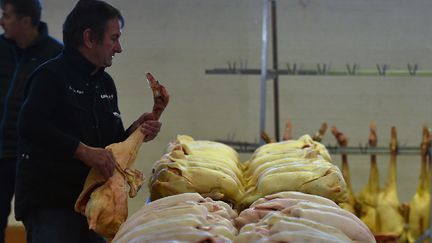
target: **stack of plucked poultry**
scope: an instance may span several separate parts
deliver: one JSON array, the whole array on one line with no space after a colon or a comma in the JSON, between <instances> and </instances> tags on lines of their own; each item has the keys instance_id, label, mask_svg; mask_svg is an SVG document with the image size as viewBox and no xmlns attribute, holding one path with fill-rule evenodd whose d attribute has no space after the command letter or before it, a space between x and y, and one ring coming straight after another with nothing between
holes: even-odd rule
<instances>
[{"instance_id":1,"label":"stack of plucked poultry","mask_svg":"<svg viewBox=\"0 0 432 243\"><path fill-rule=\"evenodd\" d=\"M235 150L228 146L218 142L199 140L195 140L189 136L181 135L168 146L168 152L158 161L154 165L152 171L152 175L149 182L149 186L151 195L151 200L155 200L167 196L188 192L197 192L205 196L209 196L214 199L220 199L235 204L243 197L244 193L243 180L239 156Z\"/></svg>"},{"instance_id":2,"label":"stack of plucked poultry","mask_svg":"<svg viewBox=\"0 0 432 243\"><path fill-rule=\"evenodd\" d=\"M350 242L354 241L359 242L375 242L373 235L364 223L353 214L341 208L333 201L323 197L291 191L278 193L266 196L257 200L247 209L241 212L235 221L239 229L239 235L235 238L235 242L241 243L246 242Z\"/></svg>"},{"instance_id":3,"label":"stack of plucked poultry","mask_svg":"<svg viewBox=\"0 0 432 243\"><path fill-rule=\"evenodd\" d=\"M332 201L322 197L296 192L282 192L261 198L253 203L250 208L243 211L239 215L225 203L221 201L214 201L209 198L204 198L197 193L186 193L162 198L145 205L129 218L121 227L112 243L147 242L234 242L238 243L251 242L375 242L374 237L365 225L354 215L342 209Z\"/></svg>"},{"instance_id":4,"label":"stack of plucked poultry","mask_svg":"<svg viewBox=\"0 0 432 243\"><path fill-rule=\"evenodd\" d=\"M163 198L152 202L144 206L131 216L128 219L121 227L112 242L117 243L148 242L170 242L174 241L179 242L232 242L238 230L234 227L233 221L237 214L229 205L222 201L214 201L210 198L203 198L199 193L185 193Z\"/></svg>"},{"instance_id":5,"label":"stack of plucked poultry","mask_svg":"<svg viewBox=\"0 0 432 243\"><path fill-rule=\"evenodd\" d=\"M345 201L345 183L338 168L330 162L331 158L324 146L313 140L309 135L305 135L296 140L289 140L277 143L270 143L262 146L256 150L249 161L241 164L237 152L225 145L217 142L197 140L185 135L179 137L168 146L168 151L153 167L152 174L149 184L152 200L171 195L187 192L197 192L205 196L209 196L216 200L220 199L230 203L241 209L248 207L252 202L263 196L282 191L301 191L307 193L324 196L338 202Z\"/></svg>"},{"instance_id":6,"label":"stack of plucked poultry","mask_svg":"<svg viewBox=\"0 0 432 243\"><path fill-rule=\"evenodd\" d=\"M272 143L266 144L258 148L252 155L251 159L244 164L245 197L241 200L240 208L246 207L259 198L274 193L284 191L299 191L307 193L326 197L338 202L344 201L346 196L346 187L340 171L336 166L332 164L330 156L323 145L315 141L308 135L304 135L297 140L289 140L276 143Z\"/></svg>"}]
</instances>

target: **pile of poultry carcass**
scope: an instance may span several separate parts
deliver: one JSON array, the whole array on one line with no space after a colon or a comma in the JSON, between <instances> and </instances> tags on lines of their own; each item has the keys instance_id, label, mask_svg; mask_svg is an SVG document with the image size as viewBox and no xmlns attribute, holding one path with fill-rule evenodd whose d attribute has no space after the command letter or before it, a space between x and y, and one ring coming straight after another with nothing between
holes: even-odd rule
<instances>
[{"instance_id":1,"label":"pile of poultry carcass","mask_svg":"<svg viewBox=\"0 0 432 243\"><path fill-rule=\"evenodd\" d=\"M247 208L254 200L267 195L283 191L298 191L326 197L339 203L346 199L346 186L340 171L331 161L329 154L323 145L312 140L309 135L305 135L296 140L291 140L263 145L254 152L250 160L244 163L240 163L238 153L230 147L221 143L211 141L195 140L191 137L182 135L169 144L167 153L153 166L151 178L149 184L152 201L166 196L189 192L196 192L214 199L226 201L240 209Z\"/></svg>"},{"instance_id":2,"label":"pile of poultry carcass","mask_svg":"<svg viewBox=\"0 0 432 243\"><path fill-rule=\"evenodd\" d=\"M186 242L324 242L375 242L373 235L365 225L354 215L342 209L334 202L323 197L297 192L282 192L258 199L247 209L243 211L239 215L224 202L202 197L197 193L186 193L162 198L145 205L128 219L122 226L112 242L116 243L131 242L167 242L171 241Z\"/></svg>"},{"instance_id":3,"label":"pile of poultry carcass","mask_svg":"<svg viewBox=\"0 0 432 243\"><path fill-rule=\"evenodd\" d=\"M149 181L151 200L155 200L164 197L189 192L197 192L204 196L208 196L216 200L221 199L234 205L241 200L244 194L244 184L239 156L235 150L228 146L221 143L210 141L195 141L191 136L179 135L177 139L171 142L168 147L168 152L158 161L154 165L152 171L152 175Z\"/></svg>"},{"instance_id":4,"label":"pile of poultry carcass","mask_svg":"<svg viewBox=\"0 0 432 243\"><path fill-rule=\"evenodd\" d=\"M233 226L233 221L237 214L228 204L222 201L213 201L210 197L204 198L199 193L185 193L167 197L157 200L145 205L130 217L127 220L120 228L112 242L120 243L139 242L158 242L162 241L167 242L174 240L180 242L232 242L238 230Z\"/></svg>"},{"instance_id":5,"label":"pile of poultry carcass","mask_svg":"<svg viewBox=\"0 0 432 243\"><path fill-rule=\"evenodd\" d=\"M346 187L345 182L339 169L331 163L331 158L326 149L322 144L315 141L308 135L304 135L297 140L290 140L266 144L258 148L252 155L251 159L244 164L245 197L241 200L240 208L246 207L258 198L281 191L298 191L321 196L328 198L336 202L342 202L346 200Z\"/></svg>"}]
</instances>

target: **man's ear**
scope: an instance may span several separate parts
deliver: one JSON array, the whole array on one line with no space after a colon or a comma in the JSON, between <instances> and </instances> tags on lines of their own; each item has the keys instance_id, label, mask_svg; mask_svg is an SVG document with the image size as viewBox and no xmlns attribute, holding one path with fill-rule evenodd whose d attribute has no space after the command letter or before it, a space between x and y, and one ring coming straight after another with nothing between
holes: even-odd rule
<instances>
[{"instance_id":1,"label":"man's ear","mask_svg":"<svg viewBox=\"0 0 432 243\"><path fill-rule=\"evenodd\" d=\"M88 48L92 48L94 45L94 41L92 37L91 29L88 28L83 31L83 45Z\"/></svg>"}]
</instances>

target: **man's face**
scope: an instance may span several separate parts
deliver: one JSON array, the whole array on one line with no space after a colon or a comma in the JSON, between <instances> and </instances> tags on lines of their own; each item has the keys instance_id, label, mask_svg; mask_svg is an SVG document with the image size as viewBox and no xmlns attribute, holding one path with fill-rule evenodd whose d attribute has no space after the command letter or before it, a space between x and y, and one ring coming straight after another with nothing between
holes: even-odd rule
<instances>
[{"instance_id":1,"label":"man's face","mask_svg":"<svg viewBox=\"0 0 432 243\"><path fill-rule=\"evenodd\" d=\"M24 25L23 18L19 18L15 13L14 8L13 6L9 4L5 4L2 15L0 18L0 24L4 31L5 38L16 41L17 40L24 29Z\"/></svg>"},{"instance_id":2,"label":"man's face","mask_svg":"<svg viewBox=\"0 0 432 243\"><path fill-rule=\"evenodd\" d=\"M106 27L104 37L101 43L95 45L94 51L94 55L95 65L99 67L108 67L112 65L112 60L115 54L122 52L120 41L121 31L121 23L119 19L115 18L108 21Z\"/></svg>"}]
</instances>

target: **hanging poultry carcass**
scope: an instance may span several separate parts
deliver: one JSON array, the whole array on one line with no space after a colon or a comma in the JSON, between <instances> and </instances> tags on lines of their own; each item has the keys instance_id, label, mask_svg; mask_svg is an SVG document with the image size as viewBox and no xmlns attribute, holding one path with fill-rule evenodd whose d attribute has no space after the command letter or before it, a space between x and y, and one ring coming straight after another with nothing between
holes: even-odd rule
<instances>
[{"instance_id":1,"label":"hanging poultry carcass","mask_svg":"<svg viewBox=\"0 0 432 243\"><path fill-rule=\"evenodd\" d=\"M398 239L401 235L403 231L404 225L404 219L402 213L402 207L398 197L397 180L397 137L396 128L393 126L391 129L391 145L390 164L389 164L387 180L385 185L378 197L377 206L378 224L376 237L379 239L382 238L389 238Z\"/></svg>"},{"instance_id":2,"label":"hanging poultry carcass","mask_svg":"<svg viewBox=\"0 0 432 243\"><path fill-rule=\"evenodd\" d=\"M127 199L128 189L126 184L129 184L129 196L134 197L143 183L143 176L141 172L129 168L133 165L140 147L144 139L144 135L138 127L125 141L108 145L106 149L111 150L117 163L113 176L106 181L99 172L92 168L85 182L84 188L75 204L75 211L86 216L89 224L89 228L101 235L112 239L120 226L126 219L128 214ZM146 73L147 78L153 93L154 99L154 103L152 112L156 118L159 118L169 101L169 96L166 90L150 73Z\"/></svg>"},{"instance_id":3,"label":"hanging poultry carcass","mask_svg":"<svg viewBox=\"0 0 432 243\"><path fill-rule=\"evenodd\" d=\"M366 186L360 192L357 197L358 214L360 219L365 223L374 234L378 232L377 219L377 202L380 190L379 177L379 173L378 169L376 156L375 154L371 154L370 170L368 182ZM377 146L376 124L373 122L370 127L369 144L370 147L373 148Z\"/></svg>"},{"instance_id":4,"label":"hanging poultry carcass","mask_svg":"<svg viewBox=\"0 0 432 243\"><path fill-rule=\"evenodd\" d=\"M260 136L262 140L266 143L275 143L276 141L276 139L270 136L267 132L263 131L262 130Z\"/></svg>"},{"instance_id":5,"label":"hanging poultry carcass","mask_svg":"<svg viewBox=\"0 0 432 243\"><path fill-rule=\"evenodd\" d=\"M282 138L283 141L290 140L294 137L292 135L292 130L293 126L291 121L289 120L288 120L285 125L285 127Z\"/></svg>"},{"instance_id":6,"label":"hanging poultry carcass","mask_svg":"<svg viewBox=\"0 0 432 243\"><path fill-rule=\"evenodd\" d=\"M419 180L415 194L409 203L408 233L408 242L414 242L429 228L430 204L431 199L430 194L430 180L429 167L428 163L430 142L429 137L429 133L428 129L425 125L423 128L423 137L421 145L421 166Z\"/></svg>"},{"instance_id":7,"label":"hanging poultry carcass","mask_svg":"<svg viewBox=\"0 0 432 243\"><path fill-rule=\"evenodd\" d=\"M312 138L313 140L318 142L322 142L322 140L327 130L328 125L327 124L325 121L321 126L318 132L315 133Z\"/></svg>"},{"instance_id":8,"label":"hanging poultry carcass","mask_svg":"<svg viewBox=\"0 0 432 243\"><path fill-rule=\"evenodd\" d=\"M347 186L347 201L345 202L340 203L340 206L344 209L350 212L355 214L355 209L356 201L352 187L347 156L347 154L346 153L342 153L341 157L342 163L342 169L341 167L342 174ZM335 137L340 147L343 148L347 147L348 141L347 137L341 132L337 130L336 126L332 126L332 133Z\"/></svg>"}]
</instances>

